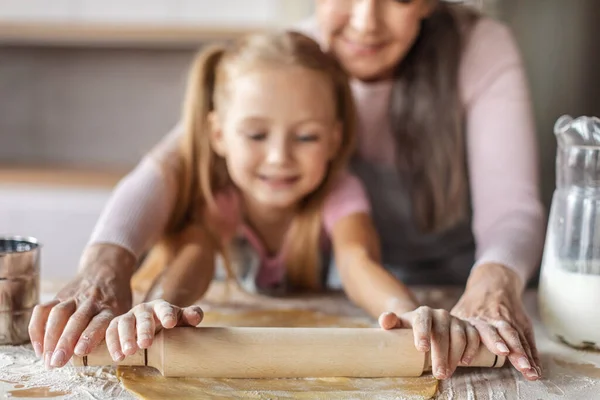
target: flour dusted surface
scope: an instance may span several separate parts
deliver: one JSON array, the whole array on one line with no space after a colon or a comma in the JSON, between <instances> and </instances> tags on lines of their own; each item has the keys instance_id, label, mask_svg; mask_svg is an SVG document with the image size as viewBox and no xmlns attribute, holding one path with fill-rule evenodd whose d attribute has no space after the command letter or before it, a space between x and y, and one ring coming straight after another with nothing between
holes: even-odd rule
<instances>
[{"instance_id":1,"label":"flour dusted surface","mask_svg":"<svg viewBox=\"0 0 600 400\"><path fill-rule=\"evenodd\" d=\"M32 393L31 389L40 388L47 389L48 393L63 394L62 399L76 400L81 399L136 399L122 388L118 381L113 368L105 367L97 367L77 368L69 366L50 370L46 370L41 359L37 358L30 345L24 346L0 346L0 380L18 385L14 390L14 397L18 396L20 391Z\"/></svg>"}]
</instances>

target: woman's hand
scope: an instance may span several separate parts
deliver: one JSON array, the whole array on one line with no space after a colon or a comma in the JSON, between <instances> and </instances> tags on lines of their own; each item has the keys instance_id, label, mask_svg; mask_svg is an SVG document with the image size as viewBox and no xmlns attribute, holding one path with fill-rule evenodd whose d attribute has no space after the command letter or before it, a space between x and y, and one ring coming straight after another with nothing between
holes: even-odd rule
<instances>
[{"instance_id":1,"label":"woman's hand","mask_svg":"<svg viewBox=\"0 0 600 400\"><path fill-rule=\"evenodd\" d=\"M477 267L470 276L465 293L450 313L455 316L470 322L478 331L482 341L491 352L498 355L507 356L511 363L529 380L536 380L540 378L542 373L531 322L524 308L521 297L522 286L519 277L512 271L500 265L491 264Z\"/></svg>"},{"instance_id":2,"label":"woman's hand","mask_svg":"<svg viewBox=\"0 0 600 400\"><path fill-rule=\"evenodd\" d=\"M448 311L441 309L433 309L424 305L415 310L399 315L389 312L381 314L379 318L379 324L383 329L406 328L413 328L415 347L422 352L427 352L431 349L432 373L438 379L446 379L451 377L458 365L470 365L479 348L480 340L478 332L471 324L458 318L451 316Z\"/></svg>"},{"instance_id":3,"label":"woman's hand","mask_svg":"<svg viewBox=\"0 0 600 400\"><path fill-rule=\"evenodd\" d=\"M163 300L156 300L140 304L126 313L115 318L111 321L106 333L106 342L110 355L116 363L122 360L126 357L135 354L138 350L150 347L157 332L163 328L169 329L178 326L197 326L203 318L203 310L198 306L192 306L181 308L173 305Z\"/></svg>"},{"instance_id":4,"label":"woman's hand","mask_svg":"<svg viewBox=\"0 0 600 400\"><path fill-rule=\"evenodd\" d=\"M74 353L81 356L88 354L104 339L106 329L113 318L129 309L132 301L131 297L130 281L135 265L135 257L127 251L117 246L103 244L90 247L86 250L82 259L83 268L73 280L57 294L55 299L47 303L38 305L34 308L29 327L29 333L32 344L37 356L44 356L44 361L47 368L64 366Z\"/></svg>"}]
</instances>

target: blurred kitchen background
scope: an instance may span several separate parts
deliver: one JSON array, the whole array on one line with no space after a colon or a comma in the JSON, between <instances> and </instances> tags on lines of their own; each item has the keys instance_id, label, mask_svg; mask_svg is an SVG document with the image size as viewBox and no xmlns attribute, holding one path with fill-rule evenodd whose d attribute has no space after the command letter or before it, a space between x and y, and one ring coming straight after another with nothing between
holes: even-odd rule
<instances>
[{"instance_id":1,"label":"blurred kitchen background","mask_svg":"<svg viewBox=\"0 0 600 400\"><path fill-rule=\"evenodd\" d=\"M66 279L75 273L80 253L113 186L177 121L188 65L198 46L218 40L228 40L251 31L289 26L312 15L313 0L0 0L0 235L15 234L38 237L44 245L42 279ZM595 0L480 0L474 2L487 13L508 23L512 28L523 53L533 96L540 150L544 202L549 206L554 184L555 140L552 131L554 122L562 114L600 116L600 2Z\"/></svg>"}]
</instances>

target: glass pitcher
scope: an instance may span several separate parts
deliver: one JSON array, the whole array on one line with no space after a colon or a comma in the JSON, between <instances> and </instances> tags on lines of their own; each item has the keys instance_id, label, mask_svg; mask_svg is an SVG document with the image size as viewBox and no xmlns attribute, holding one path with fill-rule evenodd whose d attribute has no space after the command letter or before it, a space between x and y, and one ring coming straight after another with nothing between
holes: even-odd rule
<instances>
[{"instance_id":1,"label":"glass pitcher","mask_svg":"<svg viewBox=\"0 0 600 400\"><path fill-rule=\"evenodd\" d=\"M558 144L556 163L556 188L553 195L542 263L539 290L540 315L547 330L555 338L573 347L600 349L600 119L593 117L582 117L575 119L564 115L556 122L554 130Z\"/></svg>"}]
</instances>

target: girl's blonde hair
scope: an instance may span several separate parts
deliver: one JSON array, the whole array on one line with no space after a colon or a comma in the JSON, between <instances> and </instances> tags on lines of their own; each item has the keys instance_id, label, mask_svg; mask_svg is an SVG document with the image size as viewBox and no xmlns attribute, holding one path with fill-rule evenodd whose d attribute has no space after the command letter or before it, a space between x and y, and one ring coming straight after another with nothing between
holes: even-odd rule
<instances>
[{"instance_id":1,"label":"girl's blonde hair","mask_svg":"<svg viewBox=\"0 0 600 400\"><path fill-rule=\"evenodd\" d=\"M210 143L210 126L208 117L211 112L224 109L231 88L229 83L236 74L242 74L251 68L269 65L303 67L321 74L330 82L336 104L336 117L343 125L339 149L331 161L326 177L320 186L301 201L298 214L293 221L287 237L285 260L288 287L293 290L317 290L322 286L320 244L322 225L321 209L327 194L339 172L346 166L353 151L355 140L355 111L347 76L334 58L324 53L315 41L299 33L293 32L251 35L228 47L215 46L200 52L191 66L183 111L183 124L185 131L180 150L182 163L179 175L177 201L165 237L178 233L192 222L199 205L205 209L216 209L215 194L232 184L227 171L224 159L214 152ZM233 274L225 244L217 235L213 235L231 278ZM171 255L169 240L163 240L164 251Z\"/></svg>"}]
</instances>

